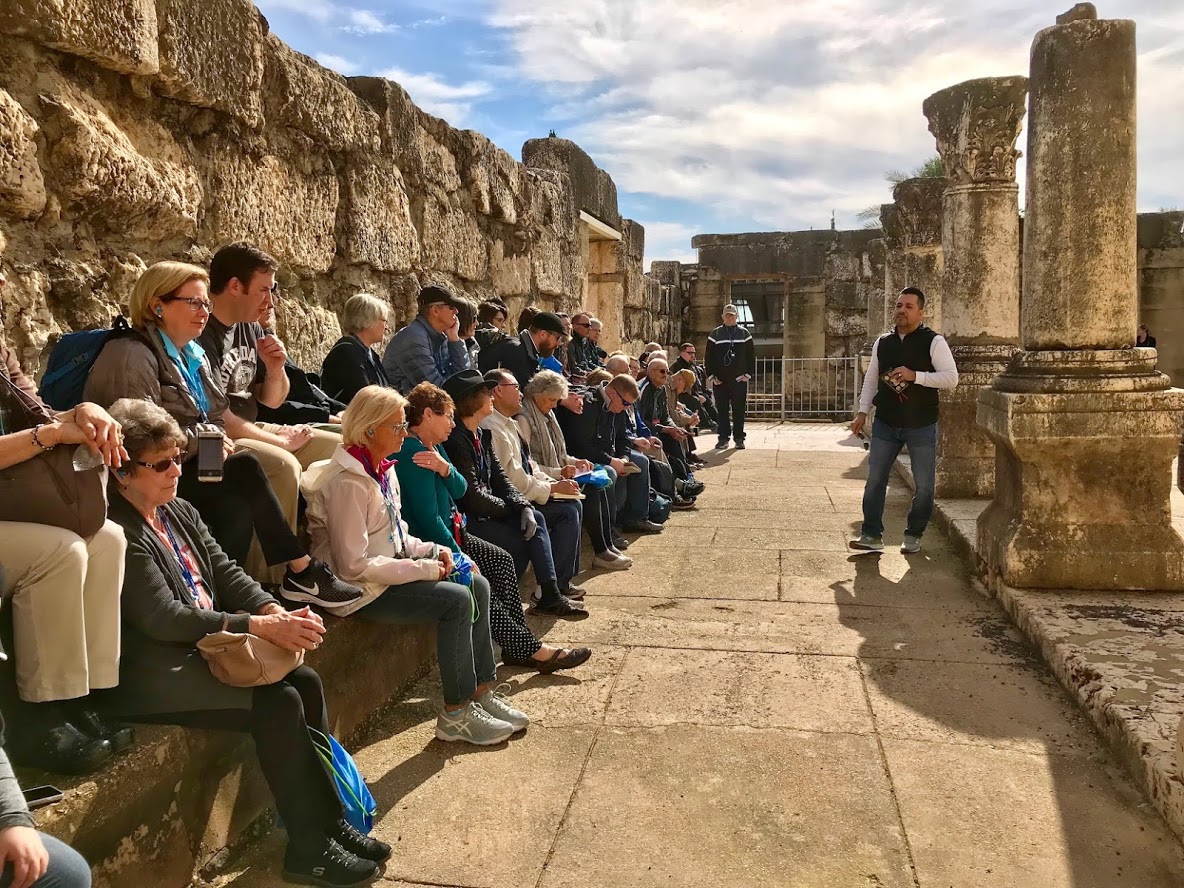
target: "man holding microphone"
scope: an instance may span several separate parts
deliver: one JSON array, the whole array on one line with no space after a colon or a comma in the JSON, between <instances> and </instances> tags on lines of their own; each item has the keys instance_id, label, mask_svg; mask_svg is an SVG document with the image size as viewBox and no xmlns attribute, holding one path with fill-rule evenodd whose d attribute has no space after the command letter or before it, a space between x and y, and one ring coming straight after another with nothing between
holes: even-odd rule
<instances>
[{"instance_id":1,"label":"man holding microphone","mask_svg":"<svg viewBox=\"0 0 1184 888\"><path fill-rule=\"evenodd\" d=\"M875 342L861 393L859 411L850 429L857 436L864 430L872 404L877 410L871 433L868 476L863 499L863 522L860 536L848 544L853 550L878 552L883 550L883 514L887 486L892 467L902 448L907 445L916 486L900 551L911 554L920 551L921 538L933 512L935 480L939 390L956 388L959 373L946 340L924 324L925 295L918 287L905 287L900 293L895 304L895 328L881 335Z\"/></svg>"}]
</instances>

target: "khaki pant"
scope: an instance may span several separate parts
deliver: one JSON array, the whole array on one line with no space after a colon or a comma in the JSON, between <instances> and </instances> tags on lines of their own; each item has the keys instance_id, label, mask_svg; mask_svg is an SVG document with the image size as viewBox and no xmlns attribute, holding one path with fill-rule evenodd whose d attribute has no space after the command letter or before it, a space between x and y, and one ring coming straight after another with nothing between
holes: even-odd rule
<instances>
[{"instance_id":1,"label":"khaki pant","mask_svg":"<svg viewBox=\"0 0 1184 888\"><path fill-rule=\"evenodd\" d=\"M55 526L0 521L0 596L11 601L13 611L16 677L20 698L33 703L72 699L87 695L91 690L115 687L119 680L120 626L120 599L124 577L126 541L122 527L109 520L89 541Z\"/></svg>"},{"instance_id":2,"label":"khaki pant","mask_svg":"<svg viewBox=\"0 0 1184 888\"><path fill-rule=\"evenodd\" d=\"M313 437L295 453L274 445L250 439L240 439L235 442L237 450L249 450L257 456L284 511L285 518L295 533L296 527L301 473L314 462L331 458L341 439L341 434L314 428ZM267 566L256 538L252 544L245 571L259 582L282 583L285 565ZM277 434L284 426L258 422L258 428Z\"/></svg>"}]
</instances>

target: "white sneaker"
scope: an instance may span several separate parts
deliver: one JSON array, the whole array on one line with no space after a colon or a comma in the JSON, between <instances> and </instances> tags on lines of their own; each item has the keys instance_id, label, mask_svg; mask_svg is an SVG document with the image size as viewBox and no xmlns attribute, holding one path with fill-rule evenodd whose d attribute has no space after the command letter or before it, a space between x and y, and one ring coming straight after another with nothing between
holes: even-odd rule
<instances>
[{"instance_id":1,"label":"white sneaker","mask_svg":"<svg viewBox=\"0 0 1184 888\"><path fill-rule=\"evenodd\" d=\"M515 731L513 725L491 715L479 705L468 700L463 709L454 715L444 712L438 716L436 730L436 738L445 742L461 741L480 746L496 745L509 739Z\"/></svg>"},{"instance_id":2,"label":"white sneaker","mask_svg":"<svg viewBox=\"0 0 1184 888\"><path fill-rule=\"evenodd\" d=\"M615 554L607 551L593 556L592 563L594 567L606 570L627 570L633 563L632 559L627 556Z\"/></svg>"},{"instance_id":3,"label":"white sneaker","mask_svg":"<svg viewBox=\"0 0 1184 888\"><path fill-rule=\"evenodd\" d=\"M486 712L494 717L511 725L516 733L525 729L530 725L529 716L511 706L503 692L511 689L511 685L503 682L485 693L477 702Z\"/></svg>"}]
</instances>

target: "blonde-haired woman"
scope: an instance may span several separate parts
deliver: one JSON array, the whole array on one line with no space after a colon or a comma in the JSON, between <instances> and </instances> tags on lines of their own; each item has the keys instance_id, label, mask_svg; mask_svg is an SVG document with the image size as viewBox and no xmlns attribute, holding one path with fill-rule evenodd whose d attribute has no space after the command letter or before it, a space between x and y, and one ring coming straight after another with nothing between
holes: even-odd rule
<instances>
[{"instance_id":1,"label":"blonde-haired woman","mask_svg":"<svg viewBox=\"0 0 1184 888\"><path fill-rule=\"evenodd\" d=\"M368 385L390 386L390 382L383 368L381 358L373 348L385 338L389 323L389 306L376 296L366 293L359 293L350 298L344 307L341 318L343 335L334 345L322 363L321 386L330 397L348 404L361 389Z\"/></svg>"},{"instance_id":2,"label":"blonde-haired woman","mask_svg":"<svg viewBox=\"0 0 1184 888\"><path fill-rule=\"evenodd\" d=\"M491 746L528 727L528 717L510 705L495 686L496 672L490 629L490 586L484 577L473 571L468 585L448 580L455 568L452 549L412 536L402 515L399 484L390 455L399 451L407 435L406 400L394 389L368 385L357 393L342 418L343 441L331 460L314 464L302 479L314 552L343 577L365 589L362 599L337 612L344 615L358 611L371 620L395 623L437 623L437 652L445 705L437 720L436 738Z\"/></svg>"},{"instance_id":3,"label":"blonde-haired woman","mask_svg":"<svg viewBox=\"0 0 1184 888\"><path fill-rule=\"evenodd\" d=\"M268 565L287 564L280 592L287 598L334 609L361 598L361 591L338 580L326 566L308 556L292 529L257 457L249 451L236 452L225 434L224 415L229 408L227 396L214 377L203 349L196 341L210 319L209 278L204 269L181 262L165 261L150 266L135 284L128 306L134 333L109 339L90 371L84 397L106 408L122 398L146 400L162 407L177 422L186 438L178 495L193 504L228 557L245 566L252 536L256 534ZM197 477L197 438L200 430L223 433L223 459L221 480L205 482Z\"/></svg>"},{"instance_id":4,"label":"blonde-haired woman","mask_svg":"<svg viewBox=\"0 0 1184 888\"><path fill-rule=\"evenodd\" d=\"M688 432L688 437L683 443L685 449L684 454L688 465L693 468L706 465L706 461L700 458L696 453L695 436L700 420L698 413L689 411L683 406L683 396L691 392L696 382L696 378L694 373L689 367L671 371L667 380L665 391L671 420L679 427Z\"/></svg>"}]
</instances>

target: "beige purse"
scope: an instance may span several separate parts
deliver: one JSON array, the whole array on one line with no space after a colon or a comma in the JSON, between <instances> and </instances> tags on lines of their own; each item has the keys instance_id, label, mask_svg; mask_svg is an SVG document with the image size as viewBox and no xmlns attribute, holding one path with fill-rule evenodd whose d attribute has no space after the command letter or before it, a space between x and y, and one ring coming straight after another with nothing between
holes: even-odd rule
<instances>
[{"instance_id":1,"label":"beige purse","mask_svg":"<svg viewBox=\"0 0 1184 888\"><path fill-rule=\"evenodd\" d=\"M213 676L227 685L237 687L253 687L269 685L281 680L304 662L305 651L290 651L262 638L246 633L227 632L229 614L224 619L222 631L209 634L197 642L197 648L207 663Z\"/></svg>"}]
</instances>

